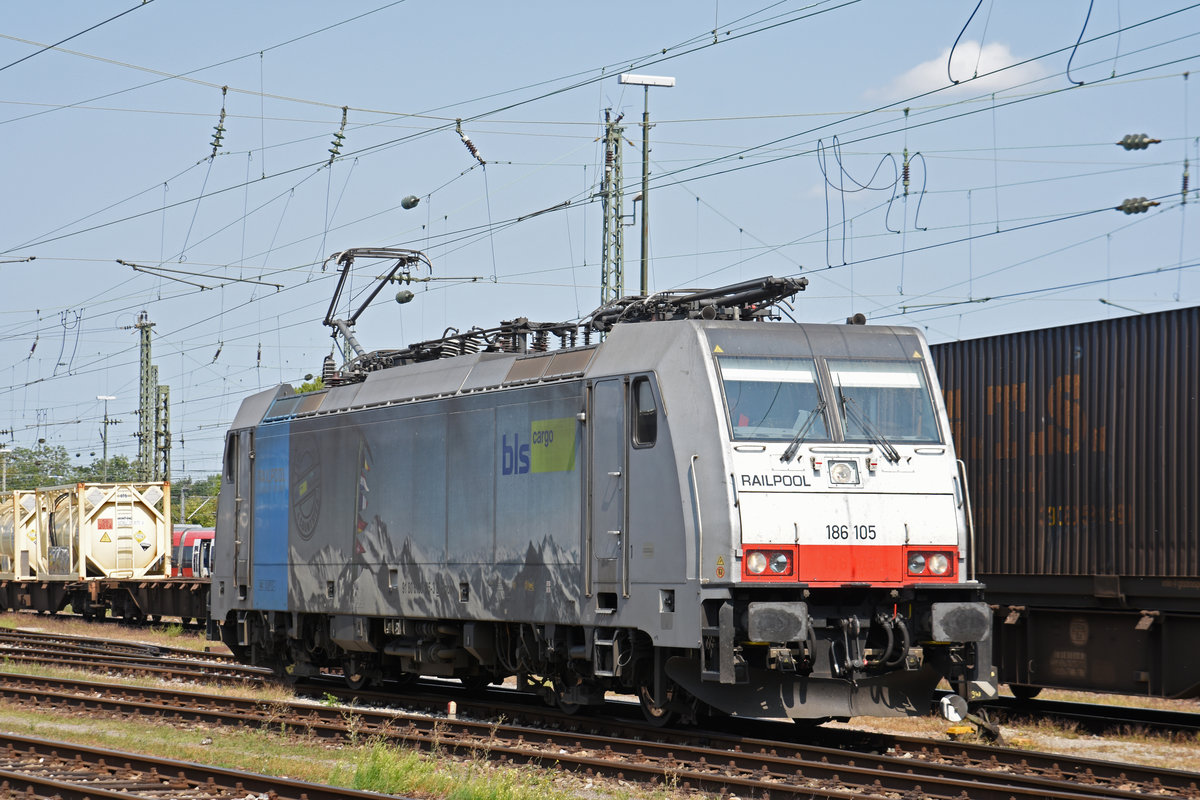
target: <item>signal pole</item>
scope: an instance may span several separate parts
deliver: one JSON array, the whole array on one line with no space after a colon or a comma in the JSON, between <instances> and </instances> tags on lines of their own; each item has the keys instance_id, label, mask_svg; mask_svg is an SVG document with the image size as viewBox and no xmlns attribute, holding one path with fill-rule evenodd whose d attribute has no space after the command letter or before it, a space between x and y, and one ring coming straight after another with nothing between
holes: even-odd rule
<instances>
[{"instance_id":1,"label":"signal pole","mask_svg":"<svg viewBox=\"0 0 1200 800\"><path fill-rule=\"evenodd\" d=\"M117 399L115 396L97 396L97 399L104 402L104 413L102 427L102 436L103 454L102 461L103 465L102 470L102 480L107 483L108 475L108 429L110 422L107 410L108 401Z\"/></svg>"}]
</instances>

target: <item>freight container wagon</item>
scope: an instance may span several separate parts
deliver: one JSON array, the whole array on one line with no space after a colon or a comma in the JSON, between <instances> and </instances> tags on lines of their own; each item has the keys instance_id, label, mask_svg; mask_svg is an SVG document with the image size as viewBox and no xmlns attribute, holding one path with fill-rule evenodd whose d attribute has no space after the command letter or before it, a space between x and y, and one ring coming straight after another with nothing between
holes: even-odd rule
<instances>
[{"instance_id":1,"label":"freight container wagon","mask_svg":"<svg viewBox=\"0 0 1200 800\"><path fill-rule=\"evenodd\" d=\"M73 485L36 489L39 502L38 551L38 577L45 580L83 580L89 578L151 578L169 576L171 572L170 559L171 532L169 491L164 483L138 483L92 484L81 483Z\"/></svg>"},{"instance_id":2,"label":"freight container wagon","mask_svg":"<svg viewBox=\"0 0 1200 800\"><path fill-rule=\"evenodd\" d=\"M936 345L931 349L944 392L955 441L964 460L973 504L977 565L994 610L995 656L1000 678L1019 695L1033 696L1042 686L1177 698L1200 694L1200 476L1196 456L1200 432L1200 307L1163 312Z\"/></svg>"},{"instance_id":3,"label":"freight container wagon","mask_svg":"<svg viewBox=\"0 0 1200 800\"><path fill-rule=\"evenodd\" d=\"M112 616L127 621L172 617L203 620L207 615L208 581L194 576L172 576L172 564L169 483L82 483L0 494L0 608L56 613L69 609L87 618Z\"/></svg>"},{"instance_id":4,"label":"freight container wagon","mask_svg":"<svg viewBox=\"0 0 1200 800\"><path fill-rule=\"evenodd\" d=\"M16 490L0 494L0 580L35 576L33 555L37 548L37 500L34 491Z\"/></svg>"}]
</instances>

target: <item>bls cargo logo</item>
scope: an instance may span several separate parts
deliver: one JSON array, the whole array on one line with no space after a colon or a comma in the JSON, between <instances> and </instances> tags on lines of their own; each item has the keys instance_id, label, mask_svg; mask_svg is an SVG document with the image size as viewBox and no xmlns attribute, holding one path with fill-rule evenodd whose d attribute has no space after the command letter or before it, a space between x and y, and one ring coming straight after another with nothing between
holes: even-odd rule
<instances>
[{"instance_id":1,"label":"bls cargo logo","mask_svg":"<svg viewBox=\"0 0 1200 800\"><path fill-rule=\"evenodd\" d=\"M575 466L576 420L569 417L532 421L528 435L520 433L502 434L500 458L502 474L506 476L550 472L573 471Z\"/></svg>"}]
</instances>

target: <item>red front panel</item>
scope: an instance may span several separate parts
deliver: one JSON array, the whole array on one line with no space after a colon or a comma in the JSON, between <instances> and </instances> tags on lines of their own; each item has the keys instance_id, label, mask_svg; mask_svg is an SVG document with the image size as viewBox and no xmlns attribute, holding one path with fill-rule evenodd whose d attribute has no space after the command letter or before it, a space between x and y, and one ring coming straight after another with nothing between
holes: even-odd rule
<instances>
[{"instance_id":1,"label":"red front panel","mask_svg":"<svg viewBox=\"0 0 1200 800\"><path fill-rule=\"evenodd\" d=\"M903 545L895 546L875 546L833 544L829 545L803 545L798 548L797 565L797 581L807 583L899 583L905 580L906 549Z\"/></svg>"},{"instance_id":2,"label":"red front panel","mask_svg":"<svg viewBox=\"0 0 1200 800\"><path fill-rule=\"evenodd\" d=\"M848 583L889 584L934 583L956 582L956 552L937 548L908 546L831 544L827 545L746 545L742 562L741 580L751 582L841 585ZM769 571L757 575L747 572L745 556L756 550L766 553L786 552L790 555L791 567L782 574L773 574ZM934 552L943 553L949 559L950 569L947 574L939 576L928 573L912 574L908 572L909 555L913 553L929 554Z\"/></svg>"}]
</instances>

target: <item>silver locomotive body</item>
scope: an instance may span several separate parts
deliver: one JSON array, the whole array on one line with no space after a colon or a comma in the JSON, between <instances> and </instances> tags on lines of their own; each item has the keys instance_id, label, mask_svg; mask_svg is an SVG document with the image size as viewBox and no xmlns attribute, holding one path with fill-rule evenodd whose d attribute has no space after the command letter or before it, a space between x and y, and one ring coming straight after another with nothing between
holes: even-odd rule
<instances>
[{"instance_id":1,"label":"silver locomotive body","mask_svg":"<svg viewBox=\"0 0 1200 800\"><path fill-rule=\"evenodd\" d=\"M419 674L455 677L479 685L509 677L568 708L602 701L606 692L634 693L654 721L706 705L733 715L815 718L926 713L935 683L945 676L963 697L992 695L989 613L971 573L966 501L926 343L913 329L679 319L614 326L601 344L543 352L486 352L382 368L359 382L301 395L287 386L246 399L228 435L213 564L210 630L248 660L300 676L339 666L352 684Z\"/></svg>"}]
</instances>

